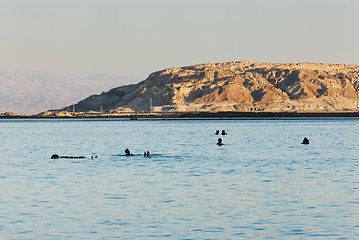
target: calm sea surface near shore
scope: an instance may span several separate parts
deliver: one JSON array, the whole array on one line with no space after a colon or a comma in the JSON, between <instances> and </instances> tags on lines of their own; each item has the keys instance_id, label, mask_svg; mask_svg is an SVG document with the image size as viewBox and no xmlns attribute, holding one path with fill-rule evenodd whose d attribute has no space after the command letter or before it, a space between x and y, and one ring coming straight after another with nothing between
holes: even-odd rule
<instances>
[{"instance_id":1,"label":"calm sea surface near shore","mask_svg":"<svg viewBox=\"0 0 359 240\"><path fill-rule=\"evenodd\" d=\"M10 120L0 120L0 239L185 239L359 239L359 119L262 120L150 120L146 121L104 120L65 120L49 119ZM49 159L55 153L61 155L85 155L86 159ZM213 135L216 130L224 129L229 133L225 136ZM129 148L135 156L124 156L124 148ZM309 137L310 145L301 145L303 137ZM219 136L223 139L224 145L220 147L215 144ZM144 157L143 152L149 150L151 157Z\"/></svg>"}]
</instances>

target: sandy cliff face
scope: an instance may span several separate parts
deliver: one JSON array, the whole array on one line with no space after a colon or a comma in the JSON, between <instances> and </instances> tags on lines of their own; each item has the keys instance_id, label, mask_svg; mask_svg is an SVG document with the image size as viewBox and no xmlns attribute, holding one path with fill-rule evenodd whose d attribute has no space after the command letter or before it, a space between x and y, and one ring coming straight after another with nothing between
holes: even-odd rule
<instances>
[{"instance_id":1,"label":"sandy cliff face","mask_svg":"<svg viewBox=\"0 0 359 240\"><path fill-rule=\"evenodd\" d=\"M106 111L128 109L135 111L149 111L151 97L154 111L164 111L168 109L178 111L310 111L356 109L357 99L357 91L359 87L359 66L355 65L322 64L310 63L275 64L271 63L254 63L247 61L242 62L212 63L189 66L178 68L172 68L153 73L145 80L135 85L129 85L115 88L100 95L93 95L80 102L76 106L76 111L83 111L98 110L102 107Z\"/></svg>"}]
</instances>

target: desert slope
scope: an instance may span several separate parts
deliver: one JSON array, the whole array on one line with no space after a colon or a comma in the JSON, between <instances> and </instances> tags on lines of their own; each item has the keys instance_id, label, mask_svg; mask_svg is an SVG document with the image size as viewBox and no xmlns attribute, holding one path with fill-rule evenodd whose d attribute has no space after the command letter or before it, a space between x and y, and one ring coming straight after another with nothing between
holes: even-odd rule
<instances>
[{"instance_id":1,"label":"desert slope","mask_svg":"<svg viewBox=\"0 0 359 240\"><path fill-rule=\"evenodd\" d=\"M152 111L240 111L334 111L346 109L356 109L357 103L357 91L359 87L359 66L355 65L304 63L279 64L275 63L254 63L247 61L240 62L211 63L182 67L170 68L150 74L147 79L139 83L115 88L98 95L93 95L81 101L75 105L76 111L86 111L103 109L105 111L127 111L148 112L152 100Z\"/></svg>"}]
</instances>

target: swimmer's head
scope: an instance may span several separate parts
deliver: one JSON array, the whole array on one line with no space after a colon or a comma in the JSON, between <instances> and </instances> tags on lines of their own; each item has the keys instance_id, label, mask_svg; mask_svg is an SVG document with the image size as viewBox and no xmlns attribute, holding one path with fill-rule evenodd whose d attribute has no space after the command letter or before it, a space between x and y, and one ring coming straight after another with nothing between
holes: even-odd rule
<instances>
[{"instance_id":1,"label":"swimmer's head","mask_svg":"<svg viewBox=\"0 0 359 240\"><path fill-rule=\"evenodd\" d=\"M126 148L125 150L125 154L128 155L130 155L130 153L129 149Z\"/></svg>"}]
</instances>

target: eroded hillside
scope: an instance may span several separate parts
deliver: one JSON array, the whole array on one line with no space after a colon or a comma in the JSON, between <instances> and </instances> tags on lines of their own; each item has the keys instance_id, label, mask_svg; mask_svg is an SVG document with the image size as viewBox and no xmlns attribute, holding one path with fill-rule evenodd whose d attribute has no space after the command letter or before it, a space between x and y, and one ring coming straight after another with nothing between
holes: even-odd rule
<instances>
[{"instance_id":1,"label":"eroded hillside","mask_svg":"<svg viewBox=\"0 0 359 240\"><path fill-rule=\"evenodd\" d=\"M76 111L83 111L97 110L101 108L106 111L149 111L151 101L153 111L277 111L311 111L356 109L359 74L359 66L352 65L306 63L279 64L267 63L254 63L247 61L240 62L215 63L202 64L177 68L172 68L152 73L147 79L137 84L119 87L98 95L91 96L76 104Z\"/></svg>"}]
</instances>

